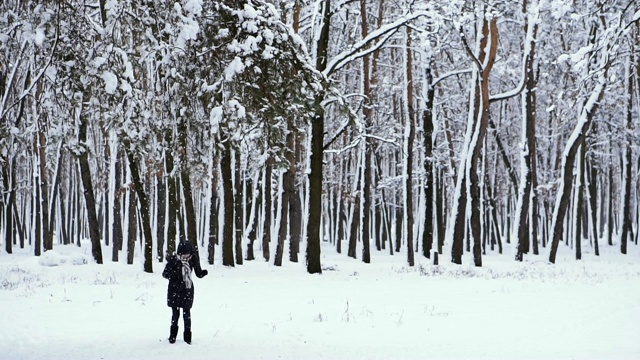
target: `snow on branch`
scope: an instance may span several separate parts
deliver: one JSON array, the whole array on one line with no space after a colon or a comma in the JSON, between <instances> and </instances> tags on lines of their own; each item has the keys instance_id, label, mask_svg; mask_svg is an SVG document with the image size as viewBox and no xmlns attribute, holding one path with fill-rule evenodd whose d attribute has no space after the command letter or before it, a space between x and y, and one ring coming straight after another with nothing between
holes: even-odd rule
<instances>
[{"instance_id":1,"label":"snow on branch","mask_svg":"<svg viewBox=\"0 0 640 360\"><path fill-rule=\"evenodd\" d=\"M6 90L4 94L0 94L3 96L2 101L0 104L0 120L4 119L9 110L11 109L21 102L25 97L29 96L34 88L46 74L53 61L54 56L59 42L59 35L57 27L54 38L55 39L49 56L45 64L36 76L32 79L31 79L29 87L24 90L17 100L15 100L13 104L7 107L7 103L9 98L9 91L10 87L6 87ZM24 53L26 49L27 41L24 41L21 46L20 54L18 64L22 62ZM10 79L10 84L14 82L19 66L14 66Z\"/></svg>"},{"instance_id":2,"label":"snow on branch","mask_svg":"<svg viewBox=\"0 0 640 360\"><path fill-rule=\"evenodd\" d=\"M468 73L470 73L473 71L470 69L464 69L460 70L457 70L449 72L441 76L434 80L432 86L434 86L450 77Z\"/></svg>"},{"instance_id":3,"label":"snow on branch","mask_svg":"<svg viewBox=\"0 0 640 360\"><path fill-rule=\"evenodd\" d=\"M411 22L423 16L429 16L428 12L420 12L412 13L380 28L370 33L368 36L356 43L349 49L342 52L336 56L327 64L327 68L323 73L327 78L331 75L345 66L352 61L359 59L372 53L381 48L386 42L390 38L401 28ZM370 42L380 39L374 46L368 47Z\"/></svg>"}]
</instances>

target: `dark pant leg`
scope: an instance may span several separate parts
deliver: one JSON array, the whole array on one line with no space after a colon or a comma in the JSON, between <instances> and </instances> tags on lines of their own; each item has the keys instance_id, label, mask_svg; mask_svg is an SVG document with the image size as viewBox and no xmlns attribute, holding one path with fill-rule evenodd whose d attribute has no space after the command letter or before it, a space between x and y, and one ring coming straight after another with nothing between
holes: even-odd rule
<instances>
[{"instance_id":1,"label":"dark pant leg","mask_svg":"<svg viewBox=\"0 0 640 360\"><path fill-rule=\"evenodd\" d=\"M190 330L191 326L191 321L190 308L183 308L184 322L185 331Z\"/></svg>"},{"instance_id":2,"label":"dark pant leg","mask_svg":"<svg viewBox=\"0 0 640 360\"><path fill-rule=\"evenodd\" d=\"M171 324L172 326L176 326L178 325L178 321L180 316L180 312L178 307L172 307L172 317ZM186 322L186 319L185 320Z\"/></svg>"}]
</instances>

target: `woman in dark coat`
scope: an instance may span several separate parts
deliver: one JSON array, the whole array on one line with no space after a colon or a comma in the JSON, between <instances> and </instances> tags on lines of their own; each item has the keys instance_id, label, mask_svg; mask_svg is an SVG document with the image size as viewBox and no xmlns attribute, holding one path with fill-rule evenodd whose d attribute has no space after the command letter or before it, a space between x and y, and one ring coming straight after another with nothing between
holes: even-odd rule
<instances>
[{"instance_id":1,"label":"woman in dark coat","mask_svg":"<svg viewBox=\"0 0 640 360\"><path fill-rule=\"evenodd\" d=\"M169 280L167 296L167 305L172 308L172 318L170 332L169 342L174 344L178 331L178 323L180 315L179 309L183 308L184 324L184 341L191 344L191 321L190 310L192 306L194 297L194 288L191 275L193 269L197 277L202 278L208 274L208 271L201 269L198 253L190 242L180 242L177 251L177 255L170 255L167 259L167 263L163 272L163 277Z\"/></svg>"}]
</instances>

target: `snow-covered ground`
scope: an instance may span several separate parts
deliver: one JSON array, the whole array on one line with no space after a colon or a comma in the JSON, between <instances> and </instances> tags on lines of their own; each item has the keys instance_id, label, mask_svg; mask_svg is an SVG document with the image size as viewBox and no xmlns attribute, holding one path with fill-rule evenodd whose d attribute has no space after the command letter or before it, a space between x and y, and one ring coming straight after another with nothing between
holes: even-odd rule
<instances>
[{"instance_id":1,"label":"snow-covered ground","mask_svg":"<svg viewBox=\"0 0 640 360\"><path fill-rule=\"evenodd\" d=\"M617 248L602 249L602 257L585 254L583 261L575 261L570 249L562 248L556 265L547 264L545 254L538 257L528 256L524 263L516 263L510 254L485 256L483 269L467 264L458 267L448 263L446 254L439 268L417 255L418 264L410 269L405 264L406 254L389 255L373 252L372 264L368 265L335 253L333 249L323 248L323 275L307 275L303 264L286 263L281 269L262 261L249 262L235 268L202 264L210 273L205 279L195 279L195 301L193 310L193 344L188 345L182 341L182 323L177 343L172 345L167 342L171 311L165 304L167 282L161 275L163 264L154 263L154 274L143 273L139 257L134 265L107 262L103 265L93 264L88 247L60 246L38 258L31 256L31 250L16 250L13 256L0 251L0 359L190 359L332 359L337 360L386 359L640 359L640 250L630 245L631 255L617 255Z\"/></svg>"}]
</instances>

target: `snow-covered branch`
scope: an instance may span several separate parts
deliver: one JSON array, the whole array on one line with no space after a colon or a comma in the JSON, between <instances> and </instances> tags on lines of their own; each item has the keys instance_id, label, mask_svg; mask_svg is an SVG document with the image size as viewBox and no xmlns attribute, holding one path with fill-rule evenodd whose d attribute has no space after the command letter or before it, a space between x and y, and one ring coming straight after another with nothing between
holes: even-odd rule
<instances>
[{"instance_id":1,"label":"snow-covered branch","mask_svg":"<svg viewBox=\"0 0 640 360\"><path fill-rule=\"evenodd\" d=\"M345 66L349 63L372 53L384 46L388 39L392 37L399 29L411 22L421 17L430 15L426 12L416 12L403 17L372 32L363 39L351 46L351 48L342 52L334 57L327 65L324 75L328 77ZM369 44L379 39L373 47Z\"/></svg>"},{"instance_id":2,"label":"snow-covered branch","mask_svg":"<svg viewBox=\"0 0 640 360\"><path fill-rule=\"evenodd\" d=\"M470 69L464 69L462 70L458 70L449 72L441 76L434 80L432 85L434 86L438 84L440 82L445 80L450 77L459 75L464 74L470 73L473 71Z\"/></svg>"}]
</instances>

